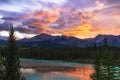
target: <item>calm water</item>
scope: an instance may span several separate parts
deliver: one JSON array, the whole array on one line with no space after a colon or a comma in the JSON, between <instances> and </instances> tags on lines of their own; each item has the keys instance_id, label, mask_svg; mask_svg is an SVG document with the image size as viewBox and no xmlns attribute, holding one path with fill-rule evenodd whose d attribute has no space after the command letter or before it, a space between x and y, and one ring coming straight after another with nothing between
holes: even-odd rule
<instances>
[{"instance_id":1,"label":"calm water","mask_svg":"<svg viewBox=\"0 0 120 80\"><path fill-rule=\"evenodd\" d=\"M68 62L54 61L38 60L32 60L30 61L37 62L48 64L52 64L54 67L54 65L68 67L72 67L75 69L69 70L66 69L64 70L59 71L61 70L54 70L56 71L52 70L54 71L50 70L46 71L47 70L43 71L45 70L40 71L34 68L30 68L22 69L22 71L27 80L91 80L90 77L90 76L93 72L94 71L92 65L87 64L83 64L70 62ZM41 69L43 69L42 67Z\"/></svg>"}]
</instances>

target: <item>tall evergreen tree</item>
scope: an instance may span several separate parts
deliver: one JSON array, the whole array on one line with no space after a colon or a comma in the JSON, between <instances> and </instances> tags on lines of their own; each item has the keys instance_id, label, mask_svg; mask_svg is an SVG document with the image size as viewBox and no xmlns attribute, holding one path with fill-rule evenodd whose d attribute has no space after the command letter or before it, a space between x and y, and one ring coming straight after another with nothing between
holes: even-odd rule
<instances>
[{"instance_id":1,"label":"tall evergreen tree","mask_svg":"<svg viewBox=\"0 0 120 80\"><path fill-rule=\"evenodd\" d=\"M102 80L102 76L101 78L102 75L101 70L101 54L97 49L97 45L95 41L94 46L94 51L93 62L95 71L91 76L92 80Z\"/></svg>"},{"instance_id":2,"label":"tall evergreen tree","mask_svg":"<svg viewBox=\"0 0 120 80\"><path fill-rule=\"evenodd\" d=\"M20 62L19 57L17 51L16 40L15 39L14 30L13 26L10 28L8 41L7 48L7 52L5 58L5 75L4 80L23 80L23 78L21 74L20 67Z\"/></svg>"},{"instance_id":3,"label":"tall evergreen tree","mask_svg":"<svg viewBox=\"0 0 120 80\"><path fill-rule=\"evenodd\" d=\"M111 72L111 68L113 60L113 58L112 60L113 56L111 52L108 47L108 42L106 37L105 36L104 43L104 54L103 52L104 58L103 57L104 62L103 62L105 66L106 64L106 74L107 72L106 76L106 80L113 80L112 77L113 79L112 75L113 75Z\"/></svg>"}]
</instances>

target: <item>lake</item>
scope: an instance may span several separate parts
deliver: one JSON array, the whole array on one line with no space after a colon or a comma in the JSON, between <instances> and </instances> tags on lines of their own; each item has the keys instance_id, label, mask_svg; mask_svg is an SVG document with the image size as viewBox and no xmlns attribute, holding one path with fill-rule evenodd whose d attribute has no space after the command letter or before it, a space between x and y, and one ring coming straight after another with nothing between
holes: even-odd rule
<instances>
[{"instance_id":1,"label":"lake","mask_svg":"<svg viewBox=\"0 0 120 80\"><path fill-rule=\"evenodd\" d=\"M23 74L27 80L91 80L90 77L90 76L94 71L93 66L90 64L85 64L70 62L55 61L41 60L24 59L23 59L21 61L22 68L23 66L22 70Z\"/></svg>"}]
</instances>

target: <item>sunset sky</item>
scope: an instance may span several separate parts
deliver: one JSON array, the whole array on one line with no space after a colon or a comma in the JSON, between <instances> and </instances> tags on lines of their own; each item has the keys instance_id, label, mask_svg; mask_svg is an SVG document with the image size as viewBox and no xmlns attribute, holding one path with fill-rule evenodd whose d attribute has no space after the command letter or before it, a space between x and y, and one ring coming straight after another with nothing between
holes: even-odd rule
<instances>
[{"instance_id":1,"label":"sunset sky","mask_svg":"<svg viewBox=\"0 0 120 80\"><path fill-rule=\"evenodd\" d=\"M99 34L116 35L120 35L120 0L0 0L0 36L8 36L8 34L9 28L12 24L15 29L17 38L21 39L22 38L29 38L39 34L44 33L52 35L60 35L73 36L79 38L90 38L94 37Z\"/></svg>"}]
</instances>

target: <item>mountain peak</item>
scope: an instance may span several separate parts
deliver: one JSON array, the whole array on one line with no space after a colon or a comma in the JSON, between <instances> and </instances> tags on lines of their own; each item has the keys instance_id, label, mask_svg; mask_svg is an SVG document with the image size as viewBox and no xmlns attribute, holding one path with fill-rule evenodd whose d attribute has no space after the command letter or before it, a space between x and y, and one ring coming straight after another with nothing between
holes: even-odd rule
<instances>
[{"instance_id":1,"label":"mountain peak","mask_svg":"<svg viewBox=\"0 0 120 80\"><path fill-rule=\"evenodd\" d=\"M46 47L59 46L66 47L64 46L71 47L88 47L93 46L94 42L98 43L97 44L97 46L103 46L104 42L104 38L106 37L109 46L113 46L120 47L120 36L108 35L102 35L100 34L94 38L88 39L81 39L73 37L63 36L53 36L46 34L41 34L34 37L30 38L29 38L18 40L19 44L22 44L24 47L24 45L28 47L28 45L32 47L36 46L38 47L42 47L42 46Z\"/></svg>"}]
</instances>

